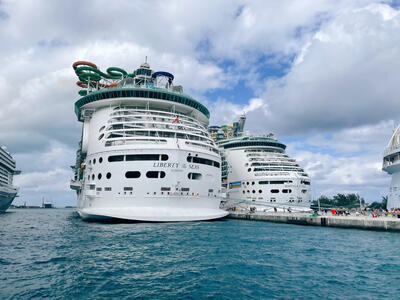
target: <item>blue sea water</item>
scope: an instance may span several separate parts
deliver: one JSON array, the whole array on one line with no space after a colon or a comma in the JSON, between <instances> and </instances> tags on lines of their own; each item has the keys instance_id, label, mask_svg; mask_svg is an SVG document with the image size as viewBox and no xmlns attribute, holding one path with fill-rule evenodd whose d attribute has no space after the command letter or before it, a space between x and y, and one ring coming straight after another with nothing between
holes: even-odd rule
<instances>
[{"instance_id":1,"label":"blue sea water","mask_svg":"<svg viewBox=\"0 0 400 300\"><path fill-rule=\"evenodd\" d=\"M0 215L0 299L107 299L111 298L126 299L138 298L165 299L193 299L206 298L229 299L320 299L398 299L400 283L400 233L353 230L348 229L311 227L238 220L227 220L208 222L168 223L96 223L82 221L72 209L18 209Z\"/></svg>"}]
</instances>

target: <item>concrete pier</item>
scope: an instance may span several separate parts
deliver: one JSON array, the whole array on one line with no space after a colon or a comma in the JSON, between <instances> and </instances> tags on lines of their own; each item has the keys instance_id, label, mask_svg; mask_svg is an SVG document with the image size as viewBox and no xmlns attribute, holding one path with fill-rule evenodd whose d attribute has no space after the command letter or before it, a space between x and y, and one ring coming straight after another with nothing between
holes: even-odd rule
<instances>
[{"instance_id":1,"label":"concrete pier","mask_svg":"<svg viewBox=\"0 0 400 300\"><path fill-rule=\"evenodd\" d=\"M352 228L368 230L399 231L400 231L400 219L392 217L383 217L373 218L370 216L331 216L327 215L319 216L314 216L309 213L296 213L262 212L236 211L231 211L228 216L228 218L271 222L302 225L321 226L331 227Z\"/></svg>"}]
</instances>

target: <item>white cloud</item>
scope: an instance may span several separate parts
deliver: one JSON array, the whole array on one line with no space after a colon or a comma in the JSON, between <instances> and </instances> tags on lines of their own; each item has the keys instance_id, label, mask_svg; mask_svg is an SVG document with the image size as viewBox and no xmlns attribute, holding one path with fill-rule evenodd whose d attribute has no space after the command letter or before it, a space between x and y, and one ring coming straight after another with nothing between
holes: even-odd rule
<instances>
[{"instance_id":1,"label":"white cloud","mask_svg":"<svg viewBox=\"0 0 400 300\"><path fill-rule=\"evenodd\" d=\"M257 112L249 116L249 126L253 128L268 127L282 134L294 134L334 130L369 124L374 124L383 120L391 119L398 120L400 113L400 103L397 98L400 93L400 87L398 83L400 78L400 37L398 33L400 29L400 16L396 10L386 5L380 4L357 9L350 9L342 12L330 21L322 25L320 29L298 55L298 60L292 67L287 75L281 78L267 80L265 91L261 97L268 106L270 113L269 118L262 118L262 112Z\"/></svg>"}]
</instances>

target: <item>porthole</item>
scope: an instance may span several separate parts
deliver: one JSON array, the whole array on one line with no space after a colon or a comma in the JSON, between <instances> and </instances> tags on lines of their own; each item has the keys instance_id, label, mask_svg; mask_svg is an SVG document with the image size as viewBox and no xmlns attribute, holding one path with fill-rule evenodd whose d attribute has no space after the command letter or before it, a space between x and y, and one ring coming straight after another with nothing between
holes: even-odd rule
<instances>
[{"instance_id":1,"label":"porthole","mask_svg":"<svg viewBox=\"0 0 400 300\"><path fill-rule=\"evenodd\" d=\"M259 190L259 193L262 193L262 190Z\"/></svg>"},{"instance_id":2,"label":"porthole","mask_svg":"<svg viewBox=\"0 0 400 300\"><path fill-rule=\"evenodd\" d=\"M92 175L92 180L96 179L95 178L95 175L93 173Z\"/></svg>"},{"instance_id":3,"label":"porthole","mask_svg":"<svg viewBox=\"0 0 400 300\"><path fill-rule=\"evenodd\" d=\"M252 182L252 185L255 185L255 182Z\"/></svg>"},{"instance_id":4,"label":"porthole","mask_svg":"<svg viewBox=\"0 0 400 300\"><path fill-rule=\"evenodd\" d=\"M103 132L99 137L98 139L101 140L104 136Z\"/></svg>"},{"instance_id":5,"label":"porthole","mask_svg":"<svg viewBox=\"0 0 400 300\"><path fill-rule=\"evenodd\" d=\"M251 168L247 168L249 169L246 171L250 172L251 170Z\"/></svg>"},{"instance_id":6,"label":"porthole","mask_svg":"<svg viewBox=\"0 0 400 300\"><path fill-rule=\"evenodd\" d=\"M257 192L254 190L252 190L252 193L255 194Z\"/></svg>"},{"instance_id":7,"label":"porthole","mask_svg":"<svg viewBox=\"0 0 400 300\"><path fill-rule=\"evenodd\" d=\"M100 172L98 175L98 179L99 181L102 177L102 174Z\"/></svg>"},{"instance_id":8,"label":"porthole","mask_svg":"<svg viewBox=\"0 0 400 300\"><path fill-rule=\"evenodd\" d=\"M243 189L243 194L245 194L245 191Z\"/></svg>"},{"instance_id":9,"label":"porthole","mask_svg":"<svg viewBox=\"0 0 400 300\"><path fill-rule=\"evenodd\" d=\"M249 185L249 182L245 183L248 185Z\"/></svg>"},{"instance_id":10,"label":"porthole","mask_svg":"<svg viewBox=\"0 0 400 300\"><path fill-rule=\"evenodd\" d=\"M102 163L103 162L103 158L101 156L99 159L99 163Z\"/></svg>"},{"instance_id":11,"label":"porthole","mask_svg":"<svg viewBox=\"0 0 400 300\"><path fill-rule=\"evenodd\" d=\"M279 190L277 189L273 189L272 188L271 193L279 193Z\"/></svg>"},{"instance_id":12,"label":"porthole","mask_svg":"<svg viewBox=\"0 0 400 300\"><path fill-rule=\"evenodd\" d=\"M93 161L93 164L96 164L96 159L94 157Z\"/></svg>"},{"instance_id":13,"label":"porthole","mask_svg":"<svg viewBox=\"0 0 400 300\"><path fill-rule=\"evenodd\" d=\"M111 178L111 174L109 171L106 175L106 178L109 179Z\"/></svg>"}]
</instances>

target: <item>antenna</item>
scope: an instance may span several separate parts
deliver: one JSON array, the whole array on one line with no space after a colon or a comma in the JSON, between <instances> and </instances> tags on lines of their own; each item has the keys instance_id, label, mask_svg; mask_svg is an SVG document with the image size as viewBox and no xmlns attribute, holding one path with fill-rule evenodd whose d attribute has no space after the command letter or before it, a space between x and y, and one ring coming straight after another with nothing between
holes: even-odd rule
<instances>
[{"instance_id":1,"label":"antenna","mask_svg":"<svg viewBox=\"0 0 400 300\"><path fill-rule=\"evenodd\" d=\"M145 63L147 63L147 56L145 56Z\"/></svg>"}]
</instances>

